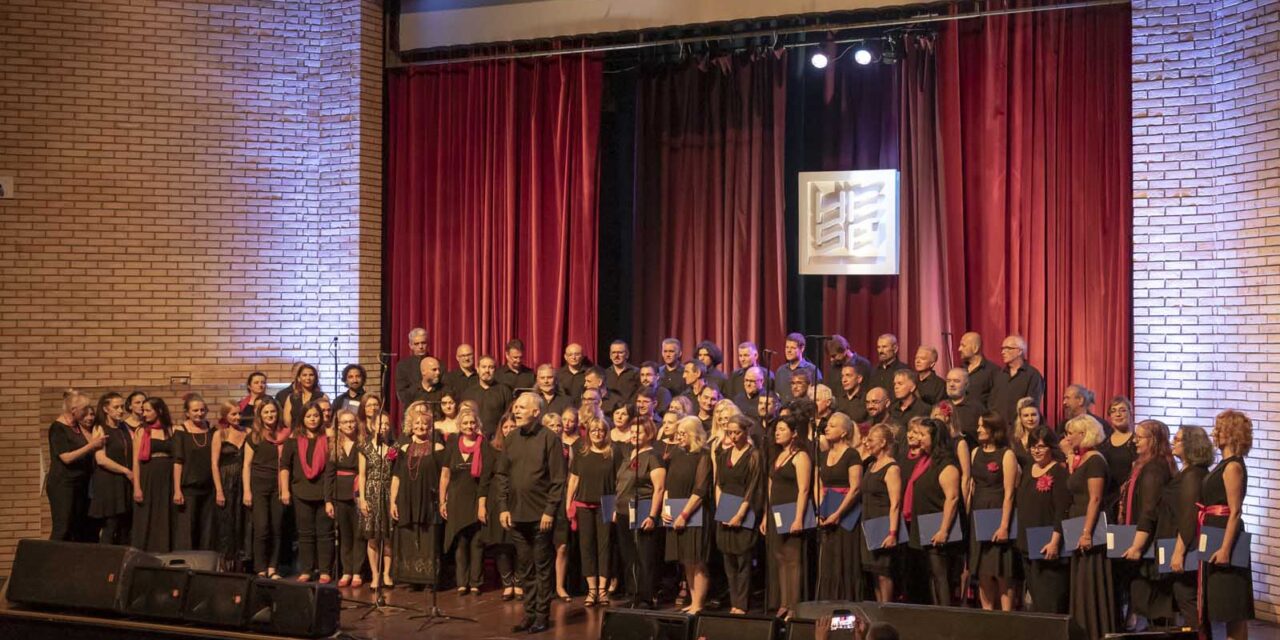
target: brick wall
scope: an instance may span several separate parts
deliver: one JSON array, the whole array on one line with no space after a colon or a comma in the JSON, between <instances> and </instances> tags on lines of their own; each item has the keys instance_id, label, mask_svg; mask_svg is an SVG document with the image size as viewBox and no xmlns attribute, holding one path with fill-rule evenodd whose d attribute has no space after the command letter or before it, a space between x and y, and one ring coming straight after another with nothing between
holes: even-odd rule
<instances>
[{"instance_id":1,"label":"brick wall","mask_svg":"<svg viewBox=\"0 0 1280 640\"><path fill-rule=\"evenodd\" d=\"M120 389L169 387L171 377L188 377L192 386L235 390L249 371L258 367L280 382L295 359L318 364L325 387L332 387L334 337L339 363L362 362L375 374L379 341L381 212L382 4L371 0L331 0L307 3L231 0L214 5L160 0L107 0L91 3L50 0L6 0L0 15L0 174L16 177L15 199L0 200L0 384L0 481L8 490L0 501L0 574L7 573L14 544L19 537L48 535L47 507L39 492L43 427L52 416L41 401L67 386Z\"/></svg>"},{"instance_id":2,"label":"brick wall","mask_svg":"<svg viewBox=\"0 0 1280 640\"><path fill-rule=\"evenodd\" d=\"M1135 0L1133 4L1134 214L1134 324L1136 404L1139 416L1163 419L1174 425L1211 425L1213 416L1224 408L1239 408L1255 420L1254 449L1249 459L1250 480L1245 510L1246 526L1254 532L1254 584L1257 616L1273 621L1280 619L1280 434L1280 214L1280 17L1272 0Z\"/></svg>"}]
</instances>

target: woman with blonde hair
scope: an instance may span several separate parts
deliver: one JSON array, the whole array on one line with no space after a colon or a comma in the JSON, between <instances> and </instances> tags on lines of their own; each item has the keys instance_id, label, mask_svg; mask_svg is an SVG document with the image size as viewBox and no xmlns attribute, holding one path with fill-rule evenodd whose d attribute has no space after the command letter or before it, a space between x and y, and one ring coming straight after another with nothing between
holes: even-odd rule
<instances>
[{"instance_id":1,"label":"woman with blonde hair","mask_svg":"<svg viewBox=\"0 0 1280 640\"><path fill-rule=\"evenodd\" d=\"M89 542L97 540L88 513L90 502L90 482L94 466L94 455L106 445L106 437L81 426L82 419L92 412L89 398L85 394L69 389L63 396L63 410L48 429L48 442L50 463L46 479L46 488L52 519L51 540Z\"/></svg>"},{"instance_id":2,"label":"woman with blonde hair","mask_svg":"<svg viewBox=\"0 0 1280 640\"><path fill-rule=\"evenodd\" d=\"M1066 436L1063 441L1069 469L1068 486L1072 496L1067 518L1085 517L1081 534L1076 540L1064 539L1064 548L1075 549L1070 560L1070 581L1069 612L1076 623L1092 638L1099 638L1115 630L1115 599L1111 565L1104 546L1093 546L1094 529L1105 524L1103 502L1108 476L1108 461L1096 450L1106 437L1101 424L1092 415L1082 414L1067 421L1064 429Z\"/></svg>"},{"instance_id":3,"label":"woman with blonde hair","mask_svg":"<svg viewBox=\"0 0 1280 640\"><path fill-rule=\"evenodd\" d=\"M838 506L819 522L819 555L817 589L817 600L862 600L863 596L860 548L862 544L861 527L855 525L851 531L843 527L840 521L859 504L864 461L853 444L854 434L860 433L850 417L843 413L834 413L826 423L823 438L827 444L825 450L819 453L818 487L815 494L820 504L834 504Z\"/></svg>"},{"instance_id":4,"label":"woman with blonde hair","mask_svg":"<svg viewBox=\"0 0 1280 640\"><path fill-rule=\"evenodd\" d=\"M667 559L678 561L684 569L685 582L690 588L690 604L681 611L688 613L697 613L704 607L709 581L707 563L710 544L709 536L712 513L706 506L711 485L712 465L701 420L691 416L680 419L676 427L676 444L668 449L670 456L666 480L666 505L663 511L663 522L672 529L667 534ZM692 527L688 522L701 511L701 524ZM678 510L671 500L683 500Z\"/></svg>"},{"instance_id":5,"label":"woman with blonde hair","mask_svg":"<svg viewBox=\"0 0 1280 640\"><path fill-rule=\"evenodd\" d=\"M333 460L334 468L327 499L334 507L334 523L338 532L340 572L338 587L363 586L361 575L364 563L364 550L360 538L359 509L357 505L359 471L361 463L361 449L367 436L360 430L355 411L350 408L343 408L336 412Z\"/></svg>"},{"instance_id":6,"label":"woman with blonde hair","mask_svg":"<svg viewBox=\"0 0 1280 640\"><path fill-rule=\"evenodd\" d=\"M223 569L229 571L242 571L251 559L252 539L246 511L242 503L244 493L249 489L242 481L244 453L248 435L242 425L241 410L237 402L226 400L219 405L219 417L210 446L211 466L213 470L214 500L216 507L214 516L215 548L220 554Z\"/></svg>"}]
</instances>

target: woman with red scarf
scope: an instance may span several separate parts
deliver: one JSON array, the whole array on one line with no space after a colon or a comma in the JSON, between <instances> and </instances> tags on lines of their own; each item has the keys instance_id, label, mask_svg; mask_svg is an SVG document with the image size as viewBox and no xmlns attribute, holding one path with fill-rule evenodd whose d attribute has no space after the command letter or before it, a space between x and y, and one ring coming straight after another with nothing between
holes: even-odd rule
<instances>
[{"instance_id":1,"label":"woman with red scarf","mask_svg":"<svg viewBox=\"0 0 1280 640\"><path fill-rule=\"evenodd\" d=\"M301 427L285 442L280 454L279 482L281 503L286 506L293 505L298 538L297 577L298 582L310 582L313 571L319 571L319 584L330 584L334 542L334 504L327 499L332 493L334 468L329 462L329 440L325 432L322 409L318 402L312 401L303 408L300 418Z\"/></svg>"},{"instance_id":2,"label":"woman with red scarf","mask_svg":"<svg viewBox=\"0 0 1280 640\"><path fill-rule=\"evenodd\" d=\"M280 500L279 465L280 452L291 432L282 425L280 406L273 399L265 396L256 401L253 427L243 452L242 486L248 488L243 493L242 504L250 510L253 535L253 568L261 576L278 579L278 573L285 508Z\"/></svg>"},{"instance_id":3,"label":"woman with red scarf","mask_svg":"<svg viewBox=\"0 0 1280 640\"><path fill-rule=\"evenodd\" d=\"M479 595L483 580L483 562L484 546L478 514L478 504L480 496L480 482L485 470L493 464L495 455L484 436L476 413L467 408L456 415L458 436L450 439L443 455L447 459L441 470L439 507L440 515L446 520L443 548L447 554L452 548L455 564L455 575L458 595Z\"/></svg>"},{"instance_id":4,"label":"woman with red scarf","mask_svg":"<svg viewBox=\"0 0 1280 640\"><path fill-rule=\"evenodd\" d=\"M136 504L133 517L132 546L150 552L167 553L173 550L174 533L177 527L176 514L171 503L174 492L174 466L171 415L164 400L157 398L148 398L143 407L144 424L134 442L133 471L133 497Z\"/></svg>"},{"instance_id":5,"label":"woman with red scarf","mask_svg":"<svg viewBox=\"0 0 1280 640\"><path fill-rule=\"evenodd\" d=\"M961 474L946 425L941 421L930 418L917 422L913 421L908 433L908 459L914 462L903 495L903 517L908 525L909 536L908 543L917 559L916 566L927 570L923 577L927 576L929 597L933 605L946 606L951 605L953 588L950 578L953 568L958 569L963 553L963 544L949 542L949 535L954 526L958 526L961 510ZM921 516L942 513L940 523L936 529L922 527Z\"/></svg>"},{"instance_id":6,"label":"woman with red scarf","mask_svg":"<svg viewBox=\"0 0 1280 640\"><path fill-rule=\"evenodd\" d=\"M1100 423L1087 413L1069 419L1064 427L1067 456L1070 472L1068 484L1072 497L1068 518L1086 517L1081 535L1075 540L1065 540L1064 544L1075 550L1071 556L1070 569L1071 582L1069 604L1070 614L1089 638L1099 638L1116 630L1112 568L1104 546L1092 546L1094 529L1103 522L1103 500L1108 478L1108 461L1096 449L1106 436Z\"/></svg>"},{"instance_id":7,"label":"woman with red scarf","mask_svg":"<svg viewBox=\"0 0 1280 640\"><path fill-rule=\"evenodd\" d=\"M1131 545L1123 554L1127 567L1128 583L1122 582L1119 587L1129 589L1129 616L1139 615L1149 620L1167 620L1173 617L1172 586L1160 576L1155 559L1144 559L1144 555L1154 543L1154 535L1163 491L1176 469L1174 464L1167 425L1155 420L1145 420L1133 428L1137 455L1128 478L1121 487L1118 511L1118 522L1127 525L1136 525L1137 531Z\"/></svg>"}]
</instances>

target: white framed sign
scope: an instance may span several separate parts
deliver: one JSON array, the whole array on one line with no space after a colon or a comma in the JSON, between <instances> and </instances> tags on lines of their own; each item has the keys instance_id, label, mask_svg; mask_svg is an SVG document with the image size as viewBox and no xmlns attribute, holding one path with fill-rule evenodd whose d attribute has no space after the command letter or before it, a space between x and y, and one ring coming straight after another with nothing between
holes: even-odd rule
<instances>
[{"instance_id":1,"label":"white framed sign","mask_svg":"<svg viewBox=\"0 0 1280 640\"><path fill-rule=\"evenodd\" d=\"M799 174L798 240L799 246L799 273L813 275L897 275L899 271L899 172L895 170L870 170L865 171L805 172Z\"/></svg>"}]
</instances>

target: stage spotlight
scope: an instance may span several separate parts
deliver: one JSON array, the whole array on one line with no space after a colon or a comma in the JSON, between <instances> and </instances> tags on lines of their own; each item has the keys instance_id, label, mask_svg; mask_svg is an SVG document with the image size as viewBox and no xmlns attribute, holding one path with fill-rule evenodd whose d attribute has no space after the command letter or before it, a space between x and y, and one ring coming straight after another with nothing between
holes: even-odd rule
<instances>
[{"instance_id":1,"label":"stage spotlight","mask_svg":"<svg viewBox=\"0 0 1280 640\"><path fill-rule=\"evenodd\" d=\"M822 69L826 67L828 63L828 59L826 55L820 52L812 54L811 63L815 68Z\"/></svg>"},{"instance_id":2,"label":"stage spotlight","mask_svg":"<svg viewBox=\"0 0 1280 640\"><path fill-rule=\"evenodd\" d=\"M885 64L894 64L898 62L900 58L894 39L891 38L886 40L884 49L881 58L881 62Z\"/></svg>"},{"instance_id":3,"label":"stage spotlight","mask_svg":"<svg viewBox=\"0 0 1280 640\"><path fill-rule=\"evenodd\" d=\"M873 58L872 54L867 48L860 46L854 51L854 58L855 62L861 65L867 65L871 63Z\"/></svg>"}]
</instances>

